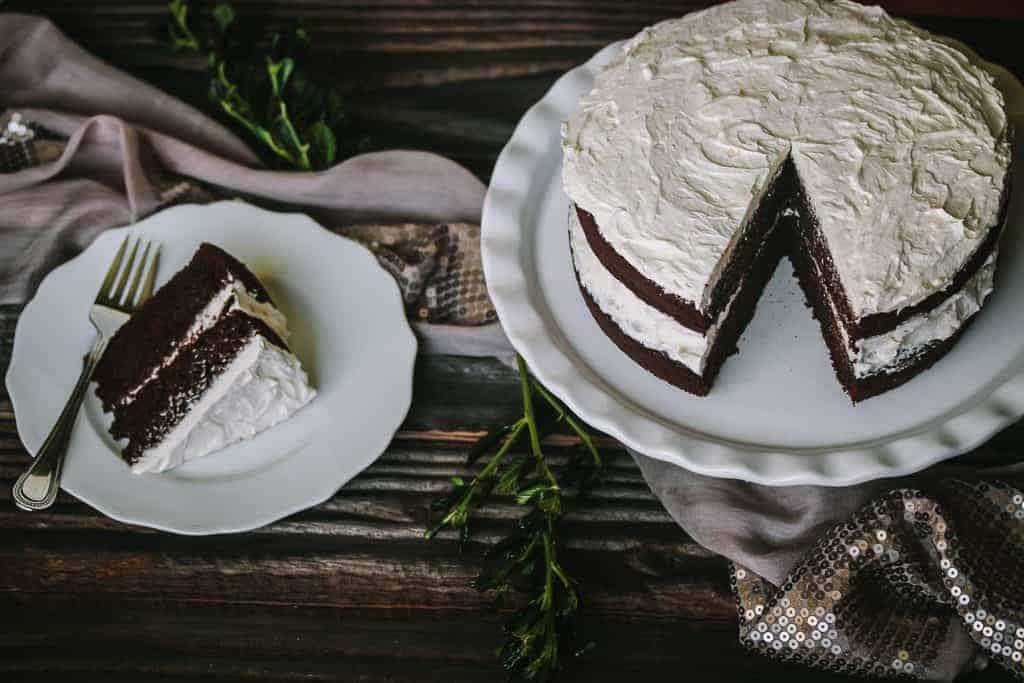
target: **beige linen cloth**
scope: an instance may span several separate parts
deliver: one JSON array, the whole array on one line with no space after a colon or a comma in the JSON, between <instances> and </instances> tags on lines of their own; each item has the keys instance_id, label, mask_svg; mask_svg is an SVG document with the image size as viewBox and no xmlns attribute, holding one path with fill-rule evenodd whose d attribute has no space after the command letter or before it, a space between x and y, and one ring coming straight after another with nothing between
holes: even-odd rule
<instances>
[{"instance_id":1,"label":"beige linen cloth","mask_svg":"<svg viewBox=\"0 0 1024 683\"><path fill-rule=\"evenodd\" d=\"M18 172L0 175L0 223L5 245L0 250L0 302L25 301L48 270L86 247L100 230L133 222L171 204L239 196L266 204L297 206L323 224L364 242L399 283L413 324L426 351L483 355L508 352L508 346L486 294L479 254L479 217L485 186L463 167L436 155L408 150L361 155L322 173L279 172L262 169L256 156L234 135L190 106L99 61L66 38L51 23L25 15L0 14L0 111L9 111L0 123L10 130L9 119L15 111L37 139L19 146L17 133L7 136L17 149L4 151L0 161L41 162Z\"/></svg>"},{"instance_id":2,"label":"beige linen cloth","mask_svg":"<svg viewBox=\"0 0 1024 683\"><path fill-rule=\"evenodd\" d=\"M328 227L366 243L397 280L426 351L500 355L510 353L484 289L479 254L479 216L485 187L462 167L432 154L404 151L364 154L321 174L265 171L241 140L194 109L88 55L43 19L0 13L0 303L24 303L49 269L81 251L102 230L131 223L171 204L235 196L304 211ZM904 480L879 481L850 488L792 487L774 488L704 477L634 453L646 480L676 521L703 545L732 559L742 644L766 655L832 671L873 676L948 680L993 659L1020 677L1024 652L1024 470L1021 466L986 467L981 455Z\"/></svg>"}]
</instances>

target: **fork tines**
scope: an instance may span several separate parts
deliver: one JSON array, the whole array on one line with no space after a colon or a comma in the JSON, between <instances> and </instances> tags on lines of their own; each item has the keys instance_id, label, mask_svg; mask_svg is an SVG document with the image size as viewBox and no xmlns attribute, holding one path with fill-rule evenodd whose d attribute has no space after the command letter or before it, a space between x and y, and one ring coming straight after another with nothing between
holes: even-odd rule
<instances>
[{"instance_id":1,"label":"fork tines","mask_svg":"<svg viewBox=\"0 0 1024 683\"><path fill-rule=\"evenodd\" d=\"M130 234L122 242L108 270L94 303L129 313L152 294L159 256L160 245L156 244L148 266L147 262L152 244L140 238L133 239ZM141 256L136 264L140 243L143 247ZM122 264L125 254L131 248L126 263ZM140 283L143 287L139 293Z\"/></svg>"}]
</instances>

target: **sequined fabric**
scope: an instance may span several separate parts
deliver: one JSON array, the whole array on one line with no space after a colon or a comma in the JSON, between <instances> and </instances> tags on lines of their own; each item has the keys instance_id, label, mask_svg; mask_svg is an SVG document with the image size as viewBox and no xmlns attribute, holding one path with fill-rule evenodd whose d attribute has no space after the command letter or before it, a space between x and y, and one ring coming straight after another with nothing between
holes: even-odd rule
<instances>
[{"instance_id":1,"label":"sequined fabric","mask_svg":"<svg viewBox=\"0 0 1024 683\"><path fill-rule=\"evenodd\" d=\"M911 489L896 490L875 500L847 521L830 529L777 588L741 565L732 565L731 577L739 611L740 639L746 647L778 659L845 674L879 677L947 678L950 665L940 659L967 638L973 639L982 654L1024 679L1024 493L1008 484L946 480L930 495Z\"/></svg>"},{"instance_id":2,"label":"sequined fabric","mask_svg":"<svg viewBox=\"0 0 1024 683\"><path fill-rule=\"evenodd\" d=\"M442 324L481 325L495 321L497 316L486 290L480 252L480 229L478 225L466 223L453 223L430 225L408 223L397 225L368 225L343 228L342 233L365 244L376 256L381 265L394 277L400 288L410 319Z\"/></svg>"},{"instance_id":3,"label":"sequined fabric","mask_svg":"<svg viewBox=\"0 0 1024 683\"><path fill-rule=\"evenodd\" d=\"M436 324L475 326L495 322L497 317L486 291L480 253L480 228L476 224L456 222L439 224L406 223L394 225L366 225L338 228L337 231L361 242L373 252L382 266L394 277L400 289L410 319ZM12 112L0 118L0 173L13 173L56 159L64 147L62 140L36 134L36 129L17 112ZM222 198L216 190L190 179L169 175L152 168L149 179L157 191L161 207L184 203L203 203Z\"/></svg>"}]
</instances>

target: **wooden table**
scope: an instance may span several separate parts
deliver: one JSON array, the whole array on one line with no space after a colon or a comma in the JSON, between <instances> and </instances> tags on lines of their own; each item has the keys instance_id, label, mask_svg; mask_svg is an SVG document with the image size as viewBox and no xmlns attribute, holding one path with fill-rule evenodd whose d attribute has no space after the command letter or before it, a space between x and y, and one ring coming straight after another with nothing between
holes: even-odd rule
<instances>
[{"instance_id":1,"label":"wooden table","mask_svg":"<svg viewBox=\"0 0 1024 683\"><path fill-rule=\"evenodd\" d=\"M179 537L113 522L65 494L48 513L23 514L10 503L10 485L26 463L5 391L0 402L0 680L46 680L78 674L107 681L182 680L504 680L493 660L503 615L483 612L489 600L469 587L484 546L509 528L517 510L503 503L486 507L477 541L462 556L451 538L422 541L430 504L453 474L467 474L461 460L466 446L484 427L518 414L516 375L494 360L436 356L419 359L412 411L385 456L326 503L250 534L202 538ZM375 146L424 148L455 158L487 181L494 161L519 117L563 71L585 60L598 48L661 18L681 14L704 3L544 0L459 2L403 0L363 3L302 0L289 2L235 2L240 12L262 14L279 23L299 15L314 31L317 60L335 79L364 83L353 105L366 121ZM587 505L568 518L568 564L585 585L588 637L598 645L574 680L746 680L754 676L786 674L795 680L822 681L826 675L782 667L739 648L724 559L700 547L675 526L649 492L628 455L608 443L609 478ZM155 29L165 13L165 0L137 2L48 0L5 5L45 14L98 55L204 108L203 75L196 61L162 53ZM1024 5L1016 1L894 0L882 4L931 28L963 39L987 57L1024 75ZM0 363L6 368L20 307L0 307ZM1022 431L1016 427L995 440L993 448L1018 448ZM976 679L996 681L1004 675L990 670Z\"/></svg>"}]
</instances>

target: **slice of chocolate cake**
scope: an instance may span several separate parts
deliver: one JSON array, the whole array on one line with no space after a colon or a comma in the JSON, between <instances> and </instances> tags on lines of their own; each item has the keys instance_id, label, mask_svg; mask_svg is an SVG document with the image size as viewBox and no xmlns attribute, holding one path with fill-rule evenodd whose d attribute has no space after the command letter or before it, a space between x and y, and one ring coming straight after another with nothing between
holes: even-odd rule
<instances>
[{"instance_id":1,"label":"slice of chocolate cake","mask_svg":"<svg viewBox=\"0 0 1024 683\"><path fill-rule=\"evenodd\" d=\"M135 472L162 472L252 436L288 418L316 396L298 359L287 349L287 322L258 280L244 265L216 246L203 243L188 264L135 312L111 340L95 374L96 392L107 411L115 414L111 432L115 439L127 440L121 455Z\"/></svg>"}]
</instances>

